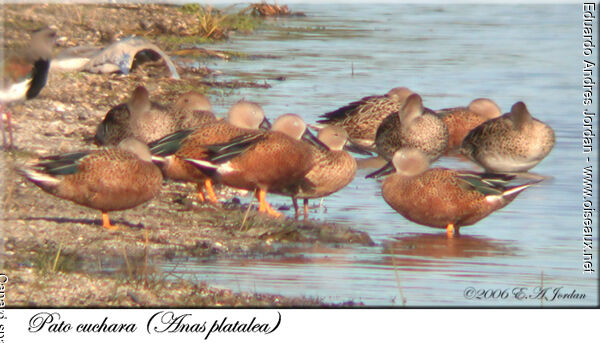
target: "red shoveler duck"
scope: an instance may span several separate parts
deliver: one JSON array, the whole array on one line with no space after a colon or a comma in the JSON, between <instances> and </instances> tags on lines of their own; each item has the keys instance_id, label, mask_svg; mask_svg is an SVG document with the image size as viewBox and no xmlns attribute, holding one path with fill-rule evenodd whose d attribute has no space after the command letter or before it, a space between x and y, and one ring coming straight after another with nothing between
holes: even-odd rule
<instances>
[{"instance_id":1,"label":"red shoveler duck","mask_svg":"<svg viewBox=\"0 0 600 343\"><path fill-rule=\"evenodd\" d=\"M290 194L290 190L296 189L305 176L313 166L312 151L310 144L301 140L306 130L306 123L296 114L285 114L275 120L270 131L259 132L239 137L233 141L208 147L211 154L206 160L185 159L203 169L207 168L214 170L220 182L231 187L254 191L259 203L259 211L275 217L282 215L272 208L266 199L267 193Z\"/></svg>"},{"instance_id":2,"label":"red shoveler duck","mask_svg":"<svg viewBox=\"0 0 600 343\"><path fill-rule=\"evenodd\" d=\"M84 151L53 156L44 157L18 170L22 175L46 192L50 194L102 212L103 227L112 230L119 228L110 223L108 212L130 209L148 201L155 197L160 191L163 180L162 172L153 162L153 158L148 148L145 144L129 137L114 148L105 148L93 151Z\"/></svg>"},{"instance_id":3,"label":"red shoveler duck","mask_svg":"<svg viewBox=\"0 0 600 343\"><path fill-rule=\"evenodd\" d=\"M254 133L261 128L267 129L271 126L266 119L262 108L259 104L249 101L239 101L230 108L226 121L218 121L204 125L194 129L182 130L171 134L157 141L150 143L150 148L153 155L163 156L165 160L161 167L166 177L171 180L196 183L198 187L198 198L202 201L208 200L214 203L219 202L212 186L214 181L211 176L189 163L184 159L195 159L200 160L208 158L210 152L206 147L211 145L224 143L243 135Z\"/></svg>"},{"instance_id":4,"label":"red shoveler duck","mask_svg":"<svg viewBox=\"0 0 600 343\"><path fill-rule=\"evenodd\" d=\"M312 144L312 167L297 185L292 194L286 194L291 196L295 211L295 217L299 218L299 211L297 199L303 199L304 211L304 220L308 220L309 215L308 208L308 200L318 198L326 197L340 190L346 186L354 179L357 168L356 160L343 148L349 143L347 134L343 128L335 126L327 126L319 131L317 139L324 144Z\"/></svg>"},{"instance_id":5,"label":"red shoveler duck","mask_svg":"<svg viewBox=\"0 0 600 343\"><path fill-rule=\"evenodd\" d=\"M380 177L395 172L384 179L382 186L382 195L385 201L395 210L409 220L419 224L436 228L445 228L449 238L459 233L459 227L472 225L513 201L519 193L538 181L512 186L506 185L514 177L500 174L486 176L486 175L468 172L464 173L444 168L438 168L428 169L429 165L428 159L421 151L414 149L400 149L394 155L392 161L378 171L371 173L366 177Z\"/></svg>"},{"instance_id":6,"label":"red shoveler duck","mask_svg":"<svg viewBox=\"0 0 600 343\"><path fill-rule=\"evenodd\" d=\"M490 99L486 98L479 98L474 100L466 107L461 107L447 108L436 111L436 113L446 125L449 134L446 154L456 153L461 146L463 140L470 131L484 122L491 119L499 117L502 113L500 109L496 103Z\"/></svg>"}]
</instances>

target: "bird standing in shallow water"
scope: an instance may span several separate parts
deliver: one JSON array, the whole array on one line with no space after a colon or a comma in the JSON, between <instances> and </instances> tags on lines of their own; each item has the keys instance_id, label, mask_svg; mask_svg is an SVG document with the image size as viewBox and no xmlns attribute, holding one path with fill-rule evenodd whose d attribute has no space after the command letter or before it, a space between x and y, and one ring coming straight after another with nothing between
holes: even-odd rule
<instances>
[{"instance_id":1,"label":"bird standing in shallow water","mask_svg":"<svg viewBox=\"0 0 600 343\"><path fill-rule=\"evenodd\" d=\"M19 170L22 175L46 192L53 195L102 212L103 227L112 230L119 228L110 223L108 212L129 209L150 200L160 192L163 179L160 169L152 162L153 158L146 144L130 138L120 143L117 148L105 148L94 151L84 151L40 158L36 163L31 164Z\"/></svg>"},{"instance_id":2,"label":"bird standing in shallow water","mask_svg":"<svg viewBox=\"0 0 600 343\"><path fill-rule=\"evenodd\" d=\"M497 118L486 121L471 131L464 139L460 150L463 155L477 163L490 172L525 172L537 165L551 152L555 142L555 135L553 129L548 125L532 117L526 106L523 102L517 102L512 106L511 111Z\"/></svg>"},{"instance_id":3,"label":"bird standing in shallow water","mask_svg":"<svg viewBox=\"0 0 600 343\"><path fill-rule=\"evenodd\" d=\"M418 149L424 152L430 163L439 158L446 150L448 142L448 130L444 122L435 115L431 110L424 108L421 97L416 93L409 96L401 110L386 117L377 130L376 139L376 145L377 153L383 158L390 161L395 151L401 148L413 148Z\"/></svg>"},{"instance_id":4,"label":"bird standing in shallow water","mask_svg":"<svg viewBox=\"0 0 600 343\"><path fill-rule=\"evenodd\" d=\"M348 135L351 141L364 148L374 150L374 145L377 129L385 118L390 114L399 111L402 107L406 99L413 93L410 89L403 87L398 87L391 90L383 96L373 96L365 97L360 100L353 102L334 111L321 115L322 119L317 121L318 123L337 126L344 128Z\"/></svg>"},{"instance_id":5,"label":"bird standing in shallow water","mask_svg":"<svg viewBox=\"0 0 600 343\"><path fill-rule=\"evenodd\" d=\"M443 168L426 169L430 166L426 157L422 152L412 149L400 149L394 154L392 162L377 171L366 176L369 177L378 177L395 172L384 179L382 186L382 194L385 201L395 210L406 218L419 224L437 228L446 228L448 237L452 237L459 233L459 227L472 225L513 201L519 193L538 181L514 186L506 186L513 177L501 174L488 176L474 173L465 173Z\"/></svg>"},{"instance_id":6,"label":"bird standing in shallow water","mask_svg":"<svg viewBox=\"0 0 600 343\"><path fill-rule=\"evenodd\" d=\"M348 185L354 178L357 168L356 160L347 152L343 150L348 141L348 136L343 128L334 126L329 126L322 129L318 132L318 138L325 146L311 145L312 151L313 166L298 184L291 190L289 194L292 198L295 211L295 217L299 218L299 211L297 203L298 198L304 199L304 220L308 220L308 199L321 198L333 194Z\"/></svg>"},{"instance_id":7,"label":"bird standing in shallow water","mask_svg":"<svg viewBox=\"0 0 600 343\"><path fill-rule=\"evenodd\" d=\"M45 28L31 33L31 41L29 45L23 49L8 52L2 62L2 74L0 80L0 108L2 111L2 117L0 117L0 125L2 130L3 140L3 147L8 148L13 147L11 116L9 112L3 113L7 104L32 99L38 95L46 84L52 55L52 48L56 40L56 33L53 29ZM4 114L6 115L8 130L8 146L4 125Z\"/></svg>"},{"instance_id":8,"label":"bird standing in shallow water","mask_svg":"<svg viewBox=\"0 0 600 343\"><path fill-rule=\"evenodd\" d=\"M223 144L206 147L213 152L206 160L185 159L201 168L207 168L215 170L219 181L231 187L254 191L259 203L259 212L264 212L272 216L278 217L282 214L273 209L266 200L267 191L282 194L289 194L289 189L295 189L309 171L313 164L311 148L309 144L300 140L306 131L306 123L296 114L286 114L276 119L270 131L249 134Z\"/></svg>"},{"instance_id":9,"label":"bird standing in shallow water","mask_svg":"<svg viewBox=\"0 0 600 343\"><path fill-rule=\"evenodd\" d=\"M462 142L465 137L471 130L488 120L498 117L503 113L495 102L486 98L479 98L472 101L468 107L459 107L442 109L435 112L446 125L449 134L446 154L456 152L461 146Z\"/></svg>"}]
</instances>

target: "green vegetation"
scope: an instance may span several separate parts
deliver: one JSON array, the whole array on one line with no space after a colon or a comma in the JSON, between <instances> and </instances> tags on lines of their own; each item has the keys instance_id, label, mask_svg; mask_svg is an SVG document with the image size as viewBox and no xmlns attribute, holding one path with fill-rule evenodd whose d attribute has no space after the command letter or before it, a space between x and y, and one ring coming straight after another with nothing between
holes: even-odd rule
<instances>
[{"instance_id":1,"label":"green vegetation","mask_svg":"<svg viewBox=\"0 0 600 343\"><path fill-rule=\"evenodd\" d=\"M66 254L62 251L62 247L59 246L58 249L53 249L49 248L36 252L33 258L33 267L42 275L47 275L59 272L72 272L80 269L81 260L76 254Z\"/></svg>"},{"instance_id":2,"label":"green vegetation","mask_svg":"<svg viewBox=\"0 0 600 343\"><path fill-rule=\"evenodd\" d=\"M235 14L227 16L223 19L223 25L227 26L232 30L244 33L250 33L264 26L264 20L260 17L244 13L245 12L240 12Z\"/></svg>"},{"instance_id":3,"label":"green vegetation","mask_svg":"<svg viewBox=\"0 0 600 343\"><path fill-rule=\"evenodd\" d=\"M190 28L191 35L186 36L167 34L160 34L153 38L157 41L168 51L176 50L182 47L191 47L198 44L227 39L232 31L246 33L250 33L258 29L264 25L263 18L250 14L245 10L237 11L233 11L233 5L223 9L216 9L209 5L190 4L186 4L180 7L180 11L188 15L193 15L197 17L196 26Z\"/></svg>"},{"instance_id":4,"label":"green vegetation","mask_svg":"<svg viewBox=\"0 0 600 343\"><path fill-rule=\"evenodd\" d=\"M203 6L198 4L186 4L181 7L181 11L187 14L197 15L198 21L198 25L195 30L195 36L210 40L218 40L227 39L231 31L237 31L247 33L252 32L260 27L263 23L263 18L247 13L246 9L235 12L231 12L234 6L230 6L224 9L220 10L208 5Z\"/></svg>"}]
</instances>

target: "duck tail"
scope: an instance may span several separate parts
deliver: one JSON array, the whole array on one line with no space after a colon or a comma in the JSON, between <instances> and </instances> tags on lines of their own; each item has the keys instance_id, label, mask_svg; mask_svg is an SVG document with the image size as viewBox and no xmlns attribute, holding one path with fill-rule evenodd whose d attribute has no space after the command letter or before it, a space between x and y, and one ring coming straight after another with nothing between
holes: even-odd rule
<instances>
[{"instance_id":1,"label":"duck tail","mask_svg":"<svg viewBox=\"0 0 600 343\"><path fill-rule=\"evenodd\" d=\"M154 155L153 156L152 154L151 159L153 163L161 165L166 163L168 158L169 157L165 157Z\"/></svg>"},{"instance_id":2,"label":"duck tail","mask_svg":"<svg viewBox=\"0 0 600 343\"><path fill-rule=\"evenodd\" d=\"M519 185L505 189L501 194L486 195L486 200L491 203L499 202L506 204L510 202L516 198L518 194L519 194L523 191L531 186L537 184L542 180L535 180L537 181L530 182L525 184Z\"/></svg>"},{"instance_id":3,"label":"duck tail","mask_svg":"<svg viewBox=\"0 0 600 343\"><path fill-rule=\"evenodd\" d=\"M188 158L184 159L184 160L199 168L203 170L215 170L219 168L219 165L213 163L208 161L195 159Z\"/></svg>"},{"instance_id":4,"label":"duck tail","mask_svg":"<svg viewBox=\"0 0 600 343\"><path fill-rule=\"evenodd\" d=\"M537 182L532 182L510 188L506 190L502 193L502 197L506 198L511 197L516 197L519 193L523 191L529 187L539 182L540 181L535 181Z\"/></svg>"},{"instance_id":5,"label":"duck tail","mask_svg":"<svg viewBox=\"0 0 600 343\"><path fill-rule=\"evenodd\" d=\"M52 188L57 186L61 181L61 180L49 174L45 173L33 168L27 167L19 168L18 167L17 172L35 184L43 188Z\"/></svg>"}]
</instances>

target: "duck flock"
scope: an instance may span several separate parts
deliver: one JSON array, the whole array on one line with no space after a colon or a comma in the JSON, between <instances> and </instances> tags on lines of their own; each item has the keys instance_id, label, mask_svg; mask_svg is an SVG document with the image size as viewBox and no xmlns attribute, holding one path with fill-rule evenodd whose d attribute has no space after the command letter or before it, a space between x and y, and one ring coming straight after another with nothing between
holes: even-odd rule
<instances>
[{"instance_id":1,"label":"duck flock","mask_svg":"<svg viewBox=\"0 0 600 343\"><path fill-rule=\"evenodd\" d=\"M368 96L325 114L315 124L308 124L297 114L284 114L270 123L259 103L240 99L229 110L225 119L217 118L208 99L198 92L183 93L169 107L152 101L146 87L139 85L125 103L113 107L98 126L94 140L101 148L39 158L18 169L23 176L50 194L102 212L103 228L118 229L109 220L108 212L130 209L150 200L160 193L164 179L197 184L199 201L219 202L212 185L221 184L253 192L260 203L258 211L274 217L282 216L266 201L267 192L291 197L297 218L308 219L308 199L325 197L347 186L355 177L358 163L350 152L367 154L375 153L388 162L384 167L370 174L368 178L385 178L382 183L382 196L389 206L412 222L431 227L446 229L449 237L456 235L460 227L471 225L511 202L521 192L540 180L523 183L516 182L517 174L531 169L549 154L555 143L554 131L550 126L532 116L523 102L516 102L508 113L503 114L492 100L484 98L475 99L468 106L436 110L426 108L420 95L405 87L394 88L384 95ZM9 54L5 60L0 101L4 105L35 97L46 83L51 48L57 35L51 30L45 29L33 33L30 46L25 51ZM443 155L462 155L483 168L484 173L429 167ZM6 113L7 126L2 119L4 147L11 146L10 114ZM303 200L303 212L298 205L298 198Z\"/></svg>"}]
</instances>

